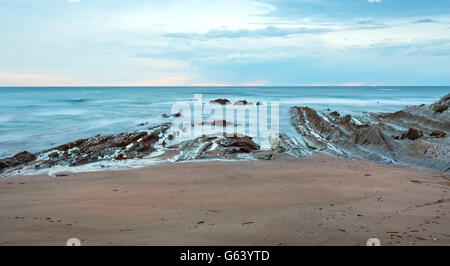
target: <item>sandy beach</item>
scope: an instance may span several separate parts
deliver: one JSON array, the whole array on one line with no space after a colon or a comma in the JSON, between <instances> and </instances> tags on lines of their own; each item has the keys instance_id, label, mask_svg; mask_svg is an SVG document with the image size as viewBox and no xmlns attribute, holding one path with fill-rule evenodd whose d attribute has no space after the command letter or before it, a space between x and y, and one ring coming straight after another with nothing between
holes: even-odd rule
<instances>
[{"instance_id":1,"label":"sandy beach","mask_svg":"<svg viewBox=\"0 0 450 266\"><path fill-rule=\"evenodd\" d=\"M0 179L0 245L65 245L67 239L74 237L79 238L83 245L350 245L363 245L371 237L378 237L384 245L450 245L450 196L448 190L450 183L450 175L440 171L422 168L412 169L402 166L388 166L361 160L338 159L320 153L310 157L291 159L277 159L269 161L205 162L166 164L125 171L105 171L72 174L57 177L41 176L14 177Z\"/></svg>"}]
</instances>

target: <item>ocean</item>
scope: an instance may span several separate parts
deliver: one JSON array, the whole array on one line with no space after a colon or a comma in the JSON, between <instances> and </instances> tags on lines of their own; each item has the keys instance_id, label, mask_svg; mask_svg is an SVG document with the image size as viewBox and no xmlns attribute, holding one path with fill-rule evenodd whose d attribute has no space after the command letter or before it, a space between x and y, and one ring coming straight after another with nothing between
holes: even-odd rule
<instances>
[{"instance_id":1,"label":"ocean","mask_svg":"<svg viewBox=\"0 0 450 266\"><path fill-rule=\"evenodd\" d=\"M296 134L290 123L289 108L294 105L312 107L319 111L335 110L343 114L359 115L365 112L393 112L412 105L430 104L450 92L450 87L1 87L0 92L0 158L8 157L22 151L36 152L82 138L137 130L142 122L149 126L169 121L161 115L171 113L171 108L174 102L193 100L194 94L202 94L204 104L216 98L226 98L233 102L240 100L254 102L279 103L280 123L279 132L290 134Z\"/></svg>"}]
</instances>

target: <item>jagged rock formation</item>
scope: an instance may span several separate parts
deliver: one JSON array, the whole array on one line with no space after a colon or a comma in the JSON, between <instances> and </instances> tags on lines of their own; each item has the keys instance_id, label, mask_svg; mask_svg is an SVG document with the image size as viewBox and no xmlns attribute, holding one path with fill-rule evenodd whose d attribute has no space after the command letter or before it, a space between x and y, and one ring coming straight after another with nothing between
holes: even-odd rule
<instances>
[{"instance_id":1,"label":"jagged rock formation","mask_svg":"<svg viewBox=\"0 0 450 266\"><path fill-rule=\"evenodd\" d=\"M64 165L75 166L98 161L99 160L109 160L114 159L118 160L140 158L150 154L156 150L154 146L169 128L169 124L164 124L154 128L151 128L147 131L127 133L121 133L116 135L98 136L86 139L82 139L47 150L36 154L39 159L44 160L44 162L36 166L39 168L45 168L57 165Z\"/></svg>"},{"instance_id":2,"label":"jagged rock formation","mask_svg":"<svg viewBox=\"0 0 450 266\"><path fill-rule=\"evenodd\" d=\"M291 107L291 120L293 125L302 138L304 145L298 145L313 151L320 151L339 156L365 159L381 163L393 163L400 162L419 165L446 171L450 171L450 141L446 134L450 131L450 113L447 109L441 112L442 108L436 108L436 106L450 106L450 94L430 106L413 106L394 113L378 114L372 114L357 119L347 115L343 117L338 112L324 113L320 114L309 107Z\"/></svg>"}]
</instances>

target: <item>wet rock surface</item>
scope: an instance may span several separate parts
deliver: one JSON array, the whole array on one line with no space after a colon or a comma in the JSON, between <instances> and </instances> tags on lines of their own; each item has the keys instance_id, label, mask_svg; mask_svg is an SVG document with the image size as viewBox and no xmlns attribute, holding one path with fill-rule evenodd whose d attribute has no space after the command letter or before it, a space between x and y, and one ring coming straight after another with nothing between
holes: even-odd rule
<instances>
[{"instance_id":1,"label":"wet rock surface","mask_svg":"<svg viewBox=\"0 0 450 266\"><path fill-rule=\"evenodd\" d=\"M227 159L236 158L236 154L249 154L260 149L260 146L255 143L252 138L247 136L234 135L232 136L203 136L195 139L182 142L174 148L178 150L180 154L176 159L176 161L180 161L202 159L220 159L218 158Z\"/></svg>"},{"instance_id":2,"label":"wet rock surface","mask_svg":"<svg viewBox=\"0 0 450 266\"><path fill-rule=\"evenodd\" d=\"M26 164L35 160L36 160L36 156L33 154L26 151L24 151L13 156L13 157L2 159L0 161L0 172L4 169L6 168L13 167L20 165Z\"/></svg>"}]
</instances>

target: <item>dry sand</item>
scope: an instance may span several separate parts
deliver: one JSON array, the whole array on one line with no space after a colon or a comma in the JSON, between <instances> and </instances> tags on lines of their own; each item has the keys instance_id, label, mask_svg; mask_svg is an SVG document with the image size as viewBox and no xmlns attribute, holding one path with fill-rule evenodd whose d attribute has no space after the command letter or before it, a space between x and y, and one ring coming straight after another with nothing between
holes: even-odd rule
<instances>
[{"instance_id":1,"label":"dry sand","mask_svg":"<svg viewBox=\"0 0 450 266\"><path fill-rule=\"evenodd\" d=\"M439 171L424 169L411 170L403 166L387 166L364 161L332 158L324 155L317 155L309 158L286 160L233 162L202 162L159 165L141 169L121 171L82 173L54 178L47 176L14 177L0 180L0 245L65 245L66 240L73 237L81 239L83 245L364 245L367 240L374 236L380 239L383 245L450 245L450 199L449 195L450 175Z\"/></svg>"}]
</instances>

